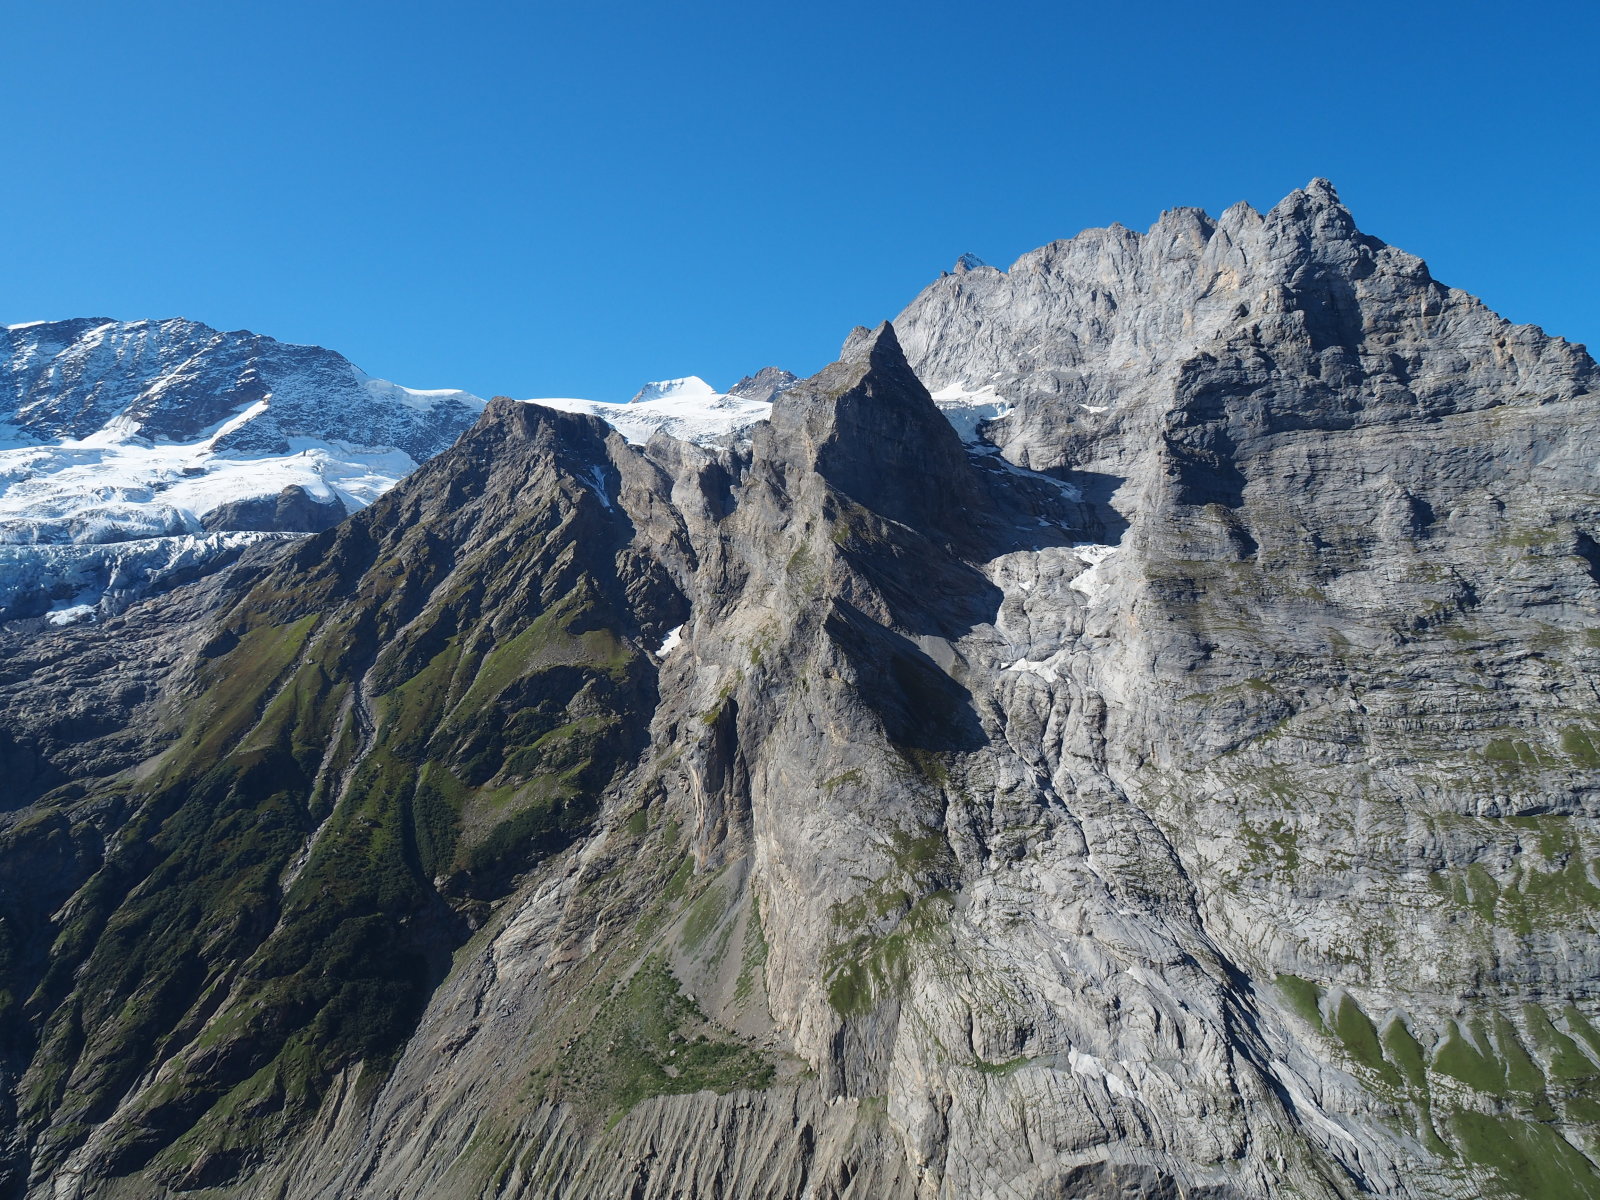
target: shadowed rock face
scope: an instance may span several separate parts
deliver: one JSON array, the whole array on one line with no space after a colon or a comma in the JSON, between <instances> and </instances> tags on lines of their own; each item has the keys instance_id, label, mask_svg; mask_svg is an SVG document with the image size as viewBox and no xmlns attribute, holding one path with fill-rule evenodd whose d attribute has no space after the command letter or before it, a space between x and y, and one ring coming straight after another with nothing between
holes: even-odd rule
<instances>
[{"instance_id":1,"label":"shadowed rock face","mask_svg":"<svg viewBox=\"0 0 1600 1200\"><path fill-rule=\"evenodd\" d=\"M1586 355L1432 282L1420 262L1364 236L1319 182L1267 213L1168 213L1148 235L1095 230L998 270L978 264L938 279L894 325L852 333L840 362L782 392L747 446L711 450L659 436L639 449L590 419L497 401L459 444L347 522L107 623L31 643L0 674L1 754L34 782L5 818L0 867L14 1194L111 1198L206 1186L227 1197L1143 1197L1593 1195L1600 1060L1599 693L1595 367ZM964 448L926 389L991 384L1011 411ZM86 678L76 726L59 714Z\"/></svg>"}]
</instances>

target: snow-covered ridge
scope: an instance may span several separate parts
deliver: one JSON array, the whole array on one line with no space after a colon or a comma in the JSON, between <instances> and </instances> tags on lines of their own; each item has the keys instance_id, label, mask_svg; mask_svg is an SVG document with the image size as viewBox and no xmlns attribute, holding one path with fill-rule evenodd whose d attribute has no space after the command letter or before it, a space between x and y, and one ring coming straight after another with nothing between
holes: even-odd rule
<instances>
[{"instance_id":1,"label":"snow-covered ridge","mask_svg":"<svg viewBox=\"0 0 1600 1200\"><path fill-rule=\"evenodd\" d=\"M700 377L692 377L647 383L627 404L574 398L537 398L525 402L566 411L595 415L614 427L630 442L643 445L658 430L670 436L704 445L715 445L745 438L751 427L770 418L772 402L718 392ZM1012 406L988 384L971 391L963 384L956 384L933 394L934 401L966 443L980 442L979 427L984 421L1005 416Z\"/></svg>"},{"instance_id":2,"label":"snow-covered ridge","mask_svg":"<svg viewBox=\"0 0 1600 1200\"><path fill-rule=\"evenodd\" d=\"M719 444L741 437L753 426L769 418L771 402L752 400L719 392L699 377L693 377L648 383L626 404L571 398L540 398L526 401L540 406L595 416L615 427L630 443L643 444L658 430L672 437L705 445Z\"/></svg>"},{"instance_id":3,"label":"snow-covered ridge","mask_svg":"<svg viewBox=\"0 0 1600 1200\"><path fill-rule=\"evenodd\" d=\"M233 428L218 449L284 453L293 437L402 449L418 462L447 447L483 408L483 400L462 391L419 391L368 376L340 355L320 347L287 344L246 331L225 333L189 320L122 322L90 318L0 328L0 420L13 442L81 441L101 433L136 435L153 442L193 443L215 433L221 425L262 400L269 402Z\"/></svg>"},{"instance_id":4,"label":"snow-covered ridge","mask_svg":"<svg viewBox=\"0 0 1600 1200\"><path fill-rule=\"evenodd\" d=\"M245 331L227 333L184 319L131 322L88 318L0 326L0 620L42 616L57 624L115 610L166 578L193 577L263 537L315 531L372 502L427 459L447 448L482 411L485 402L465 391L413 389L365 374L340 355L320 347L291 345ZM771 366L722 393L697 375L647 383L628 403L544 397L527 402L600 417L637 445L658 433L703 445L738 443L771 414L771 398L796 382L794 376ZM956 385L934 398L965 440L977 443L980 423L1009 411L992 387Z\"/></svg>"},{"instance_id":5,"label":"snow-covered ridge","mask_svg":"<svg viewBox=\"0 0 1600 1200\"><path fill-rule=\"evenodd\" d=\"M647 403L667 398L689 398L709 399L718 395L715 388L697 375L672 379L648 382L635 394L630 403Z\"/></svg>"},{"instance_id":6,"label":"snow-covered ridge","mask_svg":"<svg viewBox=\"0 0 1600 1200\"><path fill-rule=\"evenodd\" d=\"M84 439L0 449L0 545L100 544L142 537L201 532L207 517L228 504L279 495L285 488L298 487L316 504L337 504L341 515L365 506L419 465L401 450L368 448L314 439L292 439L289 454L252 456L217 452L214 445L220 436L192 443L153 442L113 431Z\"/></svg>"}]
</instances>

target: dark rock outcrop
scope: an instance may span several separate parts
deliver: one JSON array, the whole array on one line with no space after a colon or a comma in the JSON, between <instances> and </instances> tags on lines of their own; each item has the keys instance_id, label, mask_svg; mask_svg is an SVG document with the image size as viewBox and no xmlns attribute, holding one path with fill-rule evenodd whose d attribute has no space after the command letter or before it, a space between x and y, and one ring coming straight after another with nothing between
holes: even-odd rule
<instances>
[{"instance_id":1,"label":"dark rock outcrop","mask_svg":"<svg viewBox=\"0 0 1600 1200\"><path fill-rule=\"evenodd\" d=\"M290 485L273 497L259 497L229 502L209 512L202 520L203 527L210 532L235 531L260 531L286 533L316 533L331 528L348 515L342 503L335 497L318 501L300 485Z\"/></svg>"}]
</instances>

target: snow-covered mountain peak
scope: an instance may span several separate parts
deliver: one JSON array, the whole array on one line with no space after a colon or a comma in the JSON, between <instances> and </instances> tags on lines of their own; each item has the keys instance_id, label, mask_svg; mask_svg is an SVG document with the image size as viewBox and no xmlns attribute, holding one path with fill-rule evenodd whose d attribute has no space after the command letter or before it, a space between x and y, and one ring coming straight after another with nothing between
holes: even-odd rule
<instances>
[{"instance_id":1,"label":"snow-covered mountain peak","mask_svg":"<svg viewBox=\"0 0 1600 1200\"><path fill-rule=\"evenodd\" d=\"M783 389L794 377L769 367L761 375L771 386L740 395L737 389L724 394L696 375L647 383L629 402L617 403L575 398L534 398L525 402L561 410L596 416L618 430L629 442L644 444L658 431L679 439L710 446L740 438L752 426L768 419L771 409L770 396ZM756 377L748 377L739 384L750 385Z\"/></svg>"},{"instance_id":2,"label":"snow-covered mountain peak","mask_svg":"<svg viewBox=\"0 0 1600 1200\"><path fill-rule=\"evenodd\" d=\"M482 410L485 402L464 391L411 389L367 375L341 356L322 347L290 345L246 331L224 332L181 318L127 322L88 318L0 327L0 620L71 611L76 617L132 599L176 570L196 575L262 537L321 529L370 502L428 458L448 447Z\"/></svg>"},{"instance_id":3,"label":"snow-covered mountain peak","mask_svg":"<svg viewBox=\"0 0 1600 1200\"><path fill-rule=\"evenodd\" d=\"M305 437L400 449L419 462L447 447L484 405L478 398L459 391L419 392L367 376L342 356L321 347L286 344L248 331L223 332L183 318L125 322L91 318L10 326L0 332L0 421L22 439L43 442L84 439L109 428L157 442L188 443L266 399L268 404L230 432L224 448L259 454L288 452L290 438Z\"/></svg>"},{"instance_id":4,"label":"snow-covered mountain peak","mask_svg":"<svg viewBox=\"0 0 1600 1200\"><path fill-rule=\"evenodd\" d=\"M720 395L710 384L696 375L680 378L648 382L634 396L628 403L634 404L647 403L668 398L693 399L708 401Z\"/></svg>"}]
</instances>

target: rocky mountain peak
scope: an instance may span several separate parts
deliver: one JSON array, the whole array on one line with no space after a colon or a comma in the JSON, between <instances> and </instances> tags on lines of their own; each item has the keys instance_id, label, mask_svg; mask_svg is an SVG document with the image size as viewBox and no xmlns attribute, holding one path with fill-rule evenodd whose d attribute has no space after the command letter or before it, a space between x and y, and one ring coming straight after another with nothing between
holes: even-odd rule
<instances>
[{"instance_id":1,"label":"rocky mountain peak","mask_svg":"<svg viewBox=\"0 0 1600 1200\"><path fill-rule=\"evenodd\" d=\"M857 503L900 522L951 533L955 511L964 504L970 470L960 439L908 364L891 323L885 321L874 328L856 327L846 339L838 361L780 395L773 404L771 428L782 449L779 456L793 463L812 463L817 473ZM925 487L929 477L945 481L939 490Z\"/></svg>"},{"instance_id":2,"label":"rocky mountain peak","mask_svg":"<svg viewBox=\"0 0 1600 1200\"><path fill-rule=\"evenodd\" d=\"M798 382L798 377L786 370L773 366L762 367L756 374L743 377L728 390L728 395L758 402L769 402L779 394Z\"/></svg>"},{"instance_id":3,"label":"rocky mountain peak","mask_svg":"<svg viewBox=\"0 0 1600 1200\"><path fill-rule=\"evenodd\" d=\"M847 364L865 363L897 370L905 367L905 358L892 324L885 321L872 328L858 326L852 329L843 343L838 362Z\"/></svg>"},{"instance_id":4,"label":"rocky mountain peak","mask_svg":"<svg viewBox=\"0 0 1600 1200\"><path fill-rule=\"evenodd\" d=\"M710 1198L1080 1197L1086 1200L1582 1199L1600 1194L1594 1099L1600 1076L1600 725L1597 368L1585 353L1434 281L1413 257L1348 228L1332 190L1312 185L1270 211L1170 209L1148 233L1103 229L931 284L893 323L852 331L840 361L780 392L747 438L688 440L677 426L623 436L588 413L670 410L675 401L564 412L497 399L455 445L346 521L106 621L36 639L0 659L0 918L0 1031L0 1194L44 1200L183 1194L347 1200ZM937 403L984 412L962 445Z\"/></svg>"},{"instance_id":5,"label":"rocky mountain peak","mask_svg":"<svg viewBox=\"0 0 1600 1200\"><path fill-rule=\"evenodd\" d=\"M17 325L0 333L0 617L62 623L111 613L166 581L186 579L229 562L261 536L316 531L370 502L406 473L449 446L476 416L483 402L461 391L418 391L368 376L332 350L284 343L246 331L223 332L183 318L126 322L93 318Z\"/></svg>"}]
</instances>

